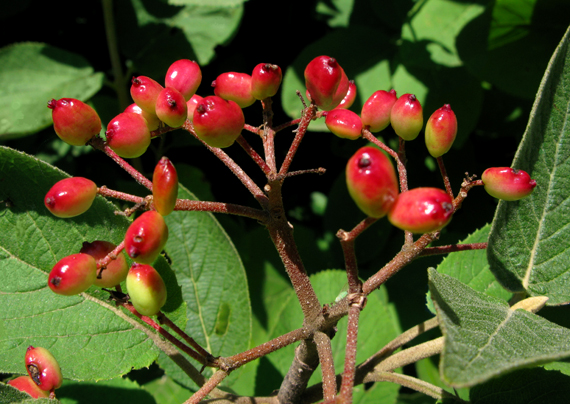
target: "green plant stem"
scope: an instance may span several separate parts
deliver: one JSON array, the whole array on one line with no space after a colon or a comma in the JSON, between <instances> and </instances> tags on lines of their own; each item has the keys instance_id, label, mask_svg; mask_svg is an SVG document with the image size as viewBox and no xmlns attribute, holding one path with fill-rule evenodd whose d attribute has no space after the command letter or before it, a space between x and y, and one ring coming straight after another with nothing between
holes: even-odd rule
<instances>
[{"instance_id":1,"label":"green plant stem","mask_svg":"<svg viewBox=\"0 0 570 404\"><path fill-rule=\"evenodd\" d=\"M398 352L390 356L376 365L374 368L374 372L392 371L398 368L441 353L444 343L444 337L440 337ZM364 378L364 382L369 381L368 376Z\"/></svg>"},{"instance_id":2,"label":"green plant stem","mask_svg":"<svg viewBox=\"0 0 570 404\"><path fill-rule=\"evenodd\" d=\"M203 384L199 390L195 393L187 400L183 404L197 404L203 400L207 395L209 395L212 390L228 376L227 372L221 370L217 370L207 382Z\"/></svg>"},{"instance_id":3,"label":"green plant stem","mask_svg":"<svg viewBox=\"0 0 570 404\"><path fill-rule=\"evenodd\" d=\"M460 402L465 402L442 388L424 381L407 375L391 372L378 372L371 376L369 381L380 382L385 381L395 383L419 392L439 400L446 398L453 399Z\"/></svg>"},{"instance_id":4,"label":"green plant stem","mask_svg":"<svg viewBox=\"0 0 570 404\"><path fill-rule=\"evenodd\" d=\"M322 373L323 396L325 400L333 400L337 391L337 387L334 363L331 346L331 342L330 337L321 331L317 331L314 335L314 341L316 345Z\"/></svg>"}]
</instances>

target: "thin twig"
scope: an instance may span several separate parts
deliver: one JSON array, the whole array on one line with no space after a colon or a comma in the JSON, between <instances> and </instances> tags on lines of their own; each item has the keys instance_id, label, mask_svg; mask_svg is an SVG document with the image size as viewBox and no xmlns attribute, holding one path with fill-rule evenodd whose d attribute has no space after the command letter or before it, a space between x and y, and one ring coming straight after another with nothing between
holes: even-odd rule
<instances>
[{"instance_id":1,"label":"thin twig","mask_svg":"<svg viewBox=\"0 0 570 404\"><path fill-rule=\"evenodd\" d=\"M202 385L200 389L195 393L187 400L183 404L197 404L203 400L216 386L228 376L227 372L221 370L217 370L204 385Z\"/></svg>"},{"instance_id":2,"label":"thin twig","mask_svg":"<svg viewBox=\"0 0 570 404\"><path fill-rule=\"evenodd\" d=\"M316 345L321 366L323 384L323 396L325 400L331 400L335 397L337 389L336 378L330 337L321 331L317 331L314 336L314 340Z\"/></svg>"},{"instance_id":3,"label":"thin twig","mask_svg":"<svg viewBox=\"0 0 570 404\"><path fill-rule=\"evenodd\" d=\"M197 211L229 214L251 218L259 221L263 223L267 220L267 213L262 210L235 204L219 202L200 201L184 199L178 199L175 206L175 210L180 211Z\"/></svg>"},{"instance_id":4,"label":"thin twig","mask_svg":"<svg viewBox=\"0 0 570 404\"><path fill-rule=\"evenodd\" d=\"M237 142L242 148L253 160L261 169L267 176L271 171L269 167L265 162L261 156L256 152L242 135L240 135L237 140Z\"/></svg>"},{"instance_id":5,"label":"thin twig","mask_svg":"<svg viewBox=\"0 0 570 404\"><path fill-rule=\"evenodd\" d=\"M430 256L435 255L446 254L454 252L469 251L484 249L486 249L488 244L486 241L482 243L461 244L433 247L429 247L425 249L421 252L419 256Z\"/></svg>"},{"instance_id":6,"label":"thin twig","mask_svg":"<svg viewBox=\"0 0 570 404\"><path fill-rule=\"evenodd\" d=\"M205 358L210 362L214 361L214 356L206 350L199 345L196 341L169 319L163 312L159 311L157 315L157 319L161 324L165 324L184 339L191 346L201 355Z\"/></svg>"},{"instance_id":7,"label":"thin twig","mask_svg":"<svg viewBox=\"0 0 570 404\"><path fill-rule=\"evenodd\" d=\"M451 198L454 199L453 191L452 190L450 180L445 167L442 156L438 157L437 158L437 162L443 179L446 191Z\"/></svg>"},{"instance_id":8,"label":"thin twig","mask_svg":"<svg viewBox=\"0 0 570 404\"><path fill-rule=\"evenodd\" d=\"M316 107L314 104L310 104L308 107L303 110L303 114L301 120L297 129L295 137L292 143L281 167L279 171L279 175L285 175L288 171L290 166L297 151L311 121L314 117L316 113Z\"/></svg>"},{"instance_id":9,"label":"thin twig","mask_svg":"<svg viewBox=\"0 0 570 404\"><path fill-rule=\"evenodd\" d=\"M138 204L144 203L145 198L117 191L110 189L105 186L102 186L97 189L97 193L105 197L110 197L115 199L119 199L124 201L131 202Z\"/></svg>"}]
</instances>

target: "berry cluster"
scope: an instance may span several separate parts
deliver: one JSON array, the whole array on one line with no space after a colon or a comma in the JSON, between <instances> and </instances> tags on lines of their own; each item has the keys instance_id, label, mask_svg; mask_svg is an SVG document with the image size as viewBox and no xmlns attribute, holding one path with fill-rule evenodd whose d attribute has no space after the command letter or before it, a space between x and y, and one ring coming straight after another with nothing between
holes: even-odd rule
<instances>
[{"instance_id":1,"label":"berry cluster","mask_svg":"<svg viewBox=\"0 0 570 404\"><path fill-rule=\"evenodd\" d=\"M46 348L29 346L25 355L25 364L28 376L21 376L9 381L8 383L19 390L28 393L34 398L55 398L55 390L61 386L63 381L62 373L59 364L53 355Z\"/></svg>"}]
</instances>

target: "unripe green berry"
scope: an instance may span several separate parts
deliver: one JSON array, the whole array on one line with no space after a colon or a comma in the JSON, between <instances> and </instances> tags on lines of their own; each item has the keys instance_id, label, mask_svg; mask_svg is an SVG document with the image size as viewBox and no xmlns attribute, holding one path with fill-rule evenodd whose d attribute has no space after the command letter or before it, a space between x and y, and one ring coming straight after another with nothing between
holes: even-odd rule
<instances>
[{"instance_id":1,"label":"unripe green berry","mask_svg":"<svg viewBox=\"0 0 570 404\"><path fill-rule=\"evenodd\" d=\"M361 136L362 127L362 123L359 116L355 113L346 109L336 108L326 113L325 123L328 129L334 134L339 137L354 140Z\"/></svg>"},{"instance_id":2,"label":"unripe green berry","mask_svg":"<svg viewBox=\"0 0 570 404\"><path fill-rule=\"evenodd\" d=\"M423 113L421 105L414 94L404 94L395 102L391 110L390 121L392 127L398 136L404 140L409 141L414 140L419 134L423 126Z\"/></svg>"},{"instance_id":3,"label":"unripe green berry","mask_svg":"<svg viewBox=\"0 0 570 404\"><path fill-rule=\"evenodd\" d=\"M130 93L133 100L141 109L151 114L155 114L155 110L156 100L159 94L163 90L163 86L151 78L144 76L139 76L137 77L133 77L131 83Z\"/></svg>"},{"instance_id":4,"label":"unripe green berry","mask_svg":"<svg viewBox=\"0 0 570 404\"><path fill-rule=\"evenodd\" d=\"M163 217L156 211L152 210L144 213L132 222L125 235L125 250L130 258L139 263L150 264L155 261L167 242L168 236L168 229Z\"/></svg>"},{"instance_id":5,"label":"unripe green berry","mask_svg":"<svg viewBox=\"0 0 570 404\"><path fill-rule=\"evenodd\" d=\"M434 112L430 117L427 122L425 130L425 138L426 146L431 156L435 158L439 157L446 153L451 149L457 133L457 120L455 114L448 103Z\"/></svg>"},{"instance_id":6,"label":"unripe green berry","mask_svg":"<svg viewBox=\"0 0 570 404\"><path fill-rule=\"evenodd\" d=\"M240 135L245 123L245 119L242 111L238 104L233 101L225 100L217 96L209 96L203 98L194 111L193 118L193 123L196 134L199 138L211 147L225 148L231 146Z\"/></svg>"},{"instance_id":7,"label":"unripe green berry","mask_svg":"<svg viewBox=\"0 0 570 404\"><path fill-rule=\"evenodd\" d=\"M443 190L437 188L423 187L403 192L399 195L388 214L389 221L395 226L403 230L419 234L433 232L442 228L448 224L451 219L454 212L453 199Z\"/></svg>"},{"instance_id":8,"label":"unripe green berry","mask_svg":"<svg viewBox=\"0 0 570 404\"><path fill-rule=\"evenodd\" d=\"M45 391L39 388L37 384L33 381L29 375L25 376L21 376L9 381L8 380L8 384L21 391L27 393L34 398L49 398L49 391Z\"/></svg>"},{"instance_id":9,"label":"unripe green berry","mask_svg":"<svg viewBox=\"0 0 570 404\"><path fill-rule=\"evenodd\" d=\"M101 120L96 112L93 108L79 100L71 98L63 98L58 100L53 99L48 102L48 108L52 109L52 117L56 134L64 141L70 145L79 146L83 146L92 138L100 133L102 126Z\"/></svg>"},{"instance_id":10,"label":"unripe green berry","mask_svg":"<svg viewBox=\"0 0 570 404\"><path fill-rule=\"evenodd\" d=\"M269 97L273 97L277 92L280 86L282 79L282 72L279 66L267 63L260 63L253 69L251 83L251 95L258 100L262 100Z\"/></svg>"},{"instance_id":11,"label":"unripe green berry","mask_svg":"<svg viewBox=\"0 0 570 404\"><path fill-rule=\"evenodd\" d=\"M25 364L29 375L39 388L45 391L52 391L60 387L63 381L63 379L60 367L54 356L46 349L42 347L38 347L28 346L25 357Z\"/></svg>"},{"instance_id":12,"label":"unripe green berry","mask_svg":"<svg viewBox=\"0 0 570 404\"><path fill-rule=\"evenodd\" d=\"M398 98L394 89L388 91L380 90L373 93L364 104L361 111L361 119L364 126L368 126L371 132L378 132L384 130L390 123L390 119L392 108Z\"/></svg>"},{"instance_id":13,"label":"unripe green berry","mask_svg":"<svg viewBox=\"0 0 570 404\"><path fill-rule=\"evenodd\" d=\"M186 120L187 116L187 105L183 95L177 90L171 87L167 87L158 94L156 105L156 113L159 119L170 127L175 128L182 126Z\"/></svg>"},{"instance_id":14,"label":"unripe green berry","mask_svg":"<svg viewBox=\"0 0 570 404\"><path fill-rule=\"evenodd\" d=\"M170 214L174 209L178 194L178 176L175 168L171 162L167 157L162 157L156 166L153 175L153 187L152 185L153 201L154 205L157 211L163 216Z\"/></svg>"},{"instance_id":15,"label":"unripe green berry","mask_svg":"<svg viewBox=\"0 0 570 404\"><path fill-rule=\"evenodd\" d=\"M212 83L215 95L227 100L231 100L238 104L240 108L244 108L253 104L256 100L251 93L252 83L252 77L246 73L227 72L219 75Z\"/></svg>"},{"instance_id":16,"label":"unripe green berry","mask_svg":"<svg viewBox=\"0 0 570 404\"><path fill-rule=\"evenodd\" d=\"M199 65L194 61L186 59L182 59L173 63L168 69L165 80L165 87L172 87L179 91L183 96L186 102L194 95L200 84L202 79L202 74Z\"/></svg>"},{"instance_id":17,"label":"unripe green berry","mask_svg":"<svg viewBox=\"0 0 570 404\"><path fill-rule=\"evenodd\" d=\"M346 79L346 86L345 91L341 96L342 90L345 86L343 79L346 76L342 68L335 59L325 55L314 58L306 67L304 73L306 87L312 101L320 108L325 111L333 109L342 101L348 90L348 79ZM337 91L342 80L343 84L340 91Z\"/></svg>"},{"instance_id":18,"label":"unripe green berry","mask_svg":"<svg viewBox=\"0 0 570 404\"><path fill-rule=\"evenodd\" d=\"M515 169L508 167L494 167L486 169L481 177L486 191L493 197L507 201L515 201L525 197L531 194L537 184L535 180L531 179L529 174L522 170Z\"/></svg>"},{"instance_id":19,"label":"unripe green berry","mask_svg":"<svg viewBox=\"0 0 570 404\"><path fill-rule=\"evenodd\" d=\"M132 303L136 310L142 315L151 316L157 314L164 305L167 297L167 292L165 284L159 273L151 265L133 264L127 276L126 285L129 296Z\"/></svg>"},{"instance_id":20,"label":"unripe green berry","mask_svg":"<svg viewBox=\"0 0 570 404\"><path fill-rule=\"evenodd\" d=\"M94 281L94 284L99 287L111 288L119 284L125 280L129 269L126 259L122 252L116 256L116 259L111 260L107 266L101 272L101 276L97 275ZM96 240L90 243L85 241L83 244L80 253L91 255L96 261L102 260L118 246L108 241Z\"/></svg>"},{"instance_id":21,"label":"unripe green berry","mask_svg":"<svg viewBox=\"0 0 570 404\"><path fill-rule=\"evenodd\" d=\"M394 203L398 195L399 190L399 186L393 165L388 157L381 151L374 147L367 146L361 148L350 158L346 167L346 180L349 193L359 208L367 215L374 218L380 218L386 215Z\"/></svg>"},{"instance_id":22,"label":"unripe green berry","mask_svg":"<svg viewBox=\"0 0 570 404\"><path fill-rule=\"evenodd\" d=\"M151 140L151 136L145 119L140 114L125 112L118 115L108 124L106 133L107 141L107 145L116 153L120 156L126 158L135 158L141 156L146 151L150 144Z\"/></svg>"},{"instance_id":23,"label":"unripe green berry","mask_svg":"<svg viewBox=\"0 0 570 404\"><path fill-rule=\"evenodd\" d=\"M97 274L97 265L95 259L90 255L82 253L78 253L63 258L54 265L48 277L48 285L52 291L58 294L69 296L81 293L88 289L95 281Z\"/></svg>"},{"instance_id":24,"label":"unripe green berry","mask_svg":"<svg viewBox=\"0 0 570 404\"><path fill-rule=\"evenodd\" d=\"M44 199L44 203L47 209L54 215L61 218L69 218L77 216L87 211L91 206L97 194L97 187L95 183L87 178L79 177L72 177L57 181L47 193Z\"/></svg>"}]
</instances>

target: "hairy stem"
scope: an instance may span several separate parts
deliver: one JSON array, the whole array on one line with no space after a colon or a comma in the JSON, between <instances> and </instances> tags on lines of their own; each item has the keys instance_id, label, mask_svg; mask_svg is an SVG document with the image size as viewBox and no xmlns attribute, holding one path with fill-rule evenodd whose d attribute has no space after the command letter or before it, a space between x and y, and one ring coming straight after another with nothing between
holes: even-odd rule
<instances>
[{"instance_id":1,"label":"hairy stem","mask_svg":"<svg viewBox=\"0 0 570 404\"><path fill-rule=\"evenodd\" d=\"M317 347L318 354L321 367L323 383L323 396L325 400L331 400L335 397L337 389L336 378L332 353L330 337L321 331L317 331L314 336L314 340Z\"/></svg>"},{"instance_id":2,"label":"hairy stem","mask_svg":"<svg viewBox=\"0 0 570 404\"><path fill-rule=\"evenodd\" d=\"M450 180L445 167L443 160L444 159L440 156L441 157L437 157L437 162L443 179L446 191L451 198L454 199L454 195L451 186Z\"/></svg>"},{"instance_id":3,"label":"hairy stem","mask_svg":"<svg viewBox=\"0 0 570 404\"><path fill-rule=\"evenodd\" d=\"M178 199L175 206L175 210L184 211L198 211L229 214L251 218L259 221L263 223L267 220L268 215L262 210L229 203L200 201L184 199Z\"/></svg>"},{"instance_id":4,"label":"hairy stem","mask_svg":"<svg viewBox=\"0 0 570 404\"><path fill-rule=\"evenodd\" d=\"M260 155L256 152L242 135L240 135L237 140L237 142L242 148L253 160L261 169L267 176L271 171L269 167Z\"/></svg>"},{"instance_id":5,"label":"hairy stem","mask_svg":"<svg viewBox=\"0 0 570 404\"><path fill-rule=\"evenodd\" d=\"M433 247L429 247L425 249L420 253L419 257L435 255L446 254L454 252L469 251L478 250L487 248L488 244L486 241L482 243L461 244Z\"/></svg>"},{"instance_id":6,"label":"hairy stem","mask_svg":"<svg viewBox=\"0 0 570 404\"><path fill-rule=\"evenodd\" d=\"M221 370L217 370L207 382L202 385L200 389L189 398L184 404L197 404L203 400L220 382L228 376L228 373Z\"/></svg>"}]
</instances>

